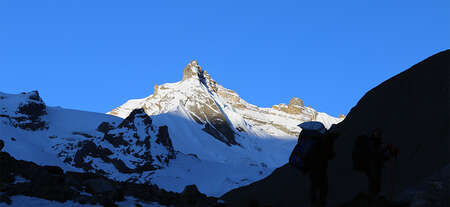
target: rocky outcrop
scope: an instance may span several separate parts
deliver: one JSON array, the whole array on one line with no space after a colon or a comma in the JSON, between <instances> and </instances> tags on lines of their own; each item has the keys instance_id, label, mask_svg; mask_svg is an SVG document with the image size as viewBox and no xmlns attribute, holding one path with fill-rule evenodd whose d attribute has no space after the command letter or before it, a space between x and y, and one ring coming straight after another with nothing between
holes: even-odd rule
<instances>
[{"instance_id":1,"label":"rocky outcrop","mask_svg":"<svg viewBox=\"0 0 450 207\"><path fill-rule=\"evenodd\" d=\"M76 153L73 158L74 163L73 165L78 168L81 168L88 172L88 171L93 170L97 171L92 167L92 163L90 162L85 162L85 158L88 156L96 158L101 158L104 162L109 163L111 163L111 159L108 156L112 155L114 153L110 150L97 145L91 141L86 140L88 141L80 142L79 141L78 145L80 148ZM98 173L104 174L104 172L101 172L99 170ZM71 159L67 161L71 161L72 159Z\"/></svg>"},{"instance_id":2,"label":"rocky outcrop","mask_svg":"<svg viewBox=\"0 0 450 207\"><path fill-rule=\"evenodd\" d=\"M204 125L205 126L203 130L211 135L220 141L230 146L233 145L238 145L238 144L235 139L235 133L226 120L225 121L223 117L210 117L212 120Z\"/></svg>"},{"instance_id":3,"label":"rocky outcrop","mask_svg":"<svg viewBox=\"0 0 450 207\"><path fill-rule=\"evenodd\" d=\"M202 129L206 132L218 140L230 146L233 145L240 145L235 141L234 137L234 133L228 124L224 124L223 122L218 121L214 124L206 123L204 128ZM227 138L227 136L232 137L232 139ZM223 133L228 134L226 135L223 134Z\"/></svg>"},{"instance_id":4,"label":"rocky outcrop","mask_svg":"<svg viewBox=\"0 0 450 207\"><path fill-rule=\"evenodd\" d=\"M31 120L35 120L39 118L40 116L45 115L47 114L46 109L46 107L44 103L28 102L29 103L24 103L20 105L17 111L17 113L25 115Z\"/></svg>"},{"instance_id":5,"label":"rocky outcrop","mask_svg":"<svg viewBox=\"0 0 450 207\"><path fill-rule=\"evenodd\" d=\"M156 83L154 86L154 95L158 94L158 86Z\"/></svg>"},{"instance_id":6,"label":"rocky outcrop","mask_svg":"<svg viewBox=\"0 0 450 207\"><path fill-rule=\"evenodd\" d=\"M107 133L113 129L114 129L114 127L111 123L107 122L103 122L97 127L97 131L101 132L106 134Z\"/></svg>"},{"instance_id":7,"label":"rocky outcrop","mask_svg":"<svg viewBox=\"0 0 450 207\"><path fill-rule=\"evenodd\" d=\"M25 130L29 130L34 131L47 129L47 123L40 118L47 114L46 107L45 103L42 100L37 91L33 91L28 93L23 93L14 98L3 96L1 100L0 106L4 104L0 113L0 118L6 118L12 126L20 128ZM17 105L17 103L13 104L8 104L8 102L16 102L19 101L21 102ZM17 108L10 108L11 105L17 106Z\"/></svg>"},{"instance_id":8,"label":"rocky outcrop","mask_svg":"<svg viewBox=\"0 0 450 207\"><path fill-rule=\"evenodd\" d=\"M188 187L187 185L181 194L183 203L187 203L189 205L197 205L205 201L206 200L208 200L208 197L204 194L201 193L196 186L197 185L189 185Z\"/></svg>"},{"instance_id":9,"label":"rocky outcrop","mask_svg":"<svg viewBox=\"0 0 450 207\"><path fill-rule=\"evenodd\" d=\"M288 105L284 104L274 105L272 108L279 111L282 111L289 114L300 114L304 113L306 107L304 105L304 101L298 98L295 97L291 99Z\"/></svg>"},{"instance_id":10,"label":"rocky outcrop","mask_svg":"<svg viewBox=\"0 0 450 207\"><path fill-rule=\"evenodd\" d=\"M174 159L175 157L175 150L174 150L172 142L170 138L169 131L167 126L160 126L158 129L157 140L156 138L156 143L160 144L166 147L169 151L170 152L169 159Z\"/></svg>"},{"instance_id":11,"label":"rocky outcrop","mask_svg":"<svg viewBox=\"0 0 450 207\"><path fill-rule=\"evenodd\" d=\"M144 124L147 126L152 127L151 125L152 123L152 119L146 114L144 109L140 108L141 109L136 109L132 111L130 115L117 127L120 128L126 128L132 130L136 130L135 121L136 118L138 118L142 119Z\"/></svg>"},{"instance_id":12,"label":"rocky outcrop","mask_svg":"<svg viewBox=\"0 0 450 207\"><path fill-rule=\"evenodd\" d=\"M289 106L295 106L304 107L305 105L304 106L304 101L296 97L295 97L291 99L289 103Z\"/></svg>"},{"instance_id":13,"label":"rocky outcrop","mask_svg":"<svg viewBox=\"0 0 450 207\"><path fill-rule=\"evenodd\" d=\"M99 161L111 164L119 173L131 174L135 173L140 174L144 172L160 169L168 165L169 161L176 158L176 153L174 149L169 135L167 126L160 127L158 133L154 132L154 127L152 124L152 119L147 115L143 109L135 109L129 116L116 126L112 123L107 122L103 122L97 127L97 131L102 132L103 136L94 136L87 133L77 132L71 134L79 135L87 139L74 144L70 143L60 146L61 152L57 155L67 163L84 170L87 172L93 172L104 175L108 175L115 172L107 172L100 168L95 163Z\"/></svg>"},{"instance_id":14,"label":"rocky outcrop","mask_svg":"<svg viewBox=\"0 0 450 207\"><path fill-rule=\"evenodd\" d=\"M304 102L300 99L295 97L291 99L288 106L288 113L295 114L299 114L303 112L304 104Z\"/></svg>"}]
</instances>

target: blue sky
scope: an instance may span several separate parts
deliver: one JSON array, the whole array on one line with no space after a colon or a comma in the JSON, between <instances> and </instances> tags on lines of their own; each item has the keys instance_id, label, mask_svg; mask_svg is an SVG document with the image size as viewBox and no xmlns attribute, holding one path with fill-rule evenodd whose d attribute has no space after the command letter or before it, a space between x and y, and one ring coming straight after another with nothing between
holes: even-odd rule
<instances>
[{"instance_id":1,"label":"blue sky","mask_svg":"<svg viewBox=\"0 0 450 207\"><path fill-rule=\"evenodd\" d=\"M1 0L0 5L0 91L10 93L38 90L48 105L100 112L106 112L132 98L141 98L152 94L154 84L181 81L183 67L193 58L221 84L237 92L250 103L268 107L283 102L287 102L294 96L299 97L316 109L336 116L342 113L346 114L366 92L383 81L431 55L450 47L450 0L426 1L366 1L362 0L348 1L139 1L123 1L107 0L89 1Z\"/></svg>"}]
</instances>

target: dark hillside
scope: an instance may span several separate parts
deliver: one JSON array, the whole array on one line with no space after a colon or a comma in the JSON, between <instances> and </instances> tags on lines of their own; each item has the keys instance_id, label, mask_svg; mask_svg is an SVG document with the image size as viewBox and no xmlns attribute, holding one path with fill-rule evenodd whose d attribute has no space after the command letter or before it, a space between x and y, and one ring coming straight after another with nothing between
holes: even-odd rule
<instances>
[{"instance_id":1,"label":"dark hillside","mask_svg":"<svg viewBox=\"0 0 450 207\"><path fill-rule=\"evenodd\" d=\"M383 192L390 192L392 188L396 192L412 186L420 180L431 175L450 163L450 121L450 89L450 50L446 50L430 57L388 80L368 92L351 111L343 122L338 125L338 130L341 135L335 146L337 154L336 159L330 162L329 171L330 188L329 198L331 206L350 200L360 192L367 191L367 181L365 176L352 170L352 150L356 136L362 133L368 133L374 128L378 127L384 130L384 141L400 148L400 153L397 161L388 165L393 167L386 170L388 177L384 179ZM232 191L224 195L223 199L231 202L238 206L247 206L252 199L275 206L286 206L301 205L305 196L305 184L306 178L294 172L289 167L285 166L278 169L270 176L261 181L252 184Z\"/></svg>"}]
</instances>

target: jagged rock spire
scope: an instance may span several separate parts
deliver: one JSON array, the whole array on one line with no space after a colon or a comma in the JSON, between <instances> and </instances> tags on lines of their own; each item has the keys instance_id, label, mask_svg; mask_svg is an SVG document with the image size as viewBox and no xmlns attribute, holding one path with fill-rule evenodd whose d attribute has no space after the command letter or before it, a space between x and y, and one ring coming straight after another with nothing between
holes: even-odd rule
<instances>
[{"instance_id":1,"label":"jagged rock spire","mask_svg":"<svg viewBox=\"0 0 450 207\"><path fill-rule=\"evenodd\" d=\"M192 60L185 68L183 73L183 77L182 79L183 81L190 78L203 76L203 71L201 67L196 60Z\"/></svg>"}]
</instances>

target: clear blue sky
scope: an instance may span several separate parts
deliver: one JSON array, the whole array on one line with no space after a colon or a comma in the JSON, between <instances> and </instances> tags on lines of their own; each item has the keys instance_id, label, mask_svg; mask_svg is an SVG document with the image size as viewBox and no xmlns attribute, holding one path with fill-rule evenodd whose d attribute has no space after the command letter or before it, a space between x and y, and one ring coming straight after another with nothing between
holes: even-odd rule
<instances>
[{"instance_id":1,"label":"clear blue sky","mask_svg":"<svg viewBox=\"0 0 450 207\"><path fill-rule=\"evenodd\" d=\"M221 84L236 91L249 102L261 106L269 106L288 101L295 96L304 100L307 105L336 116L348 112L367 91L392 76L433 54L450 47L450 0L366 1L362 0L344 1L152 1L145 0L127 1L103 0L89 1L1 0L0 8L0 91L8 93L18 93L23 91L38 90L48 105L100 112L106 112L132 98L141 98L152 94L154 84L181 81L183 67L194 58Z\"/></svg>"}]
</instances>

